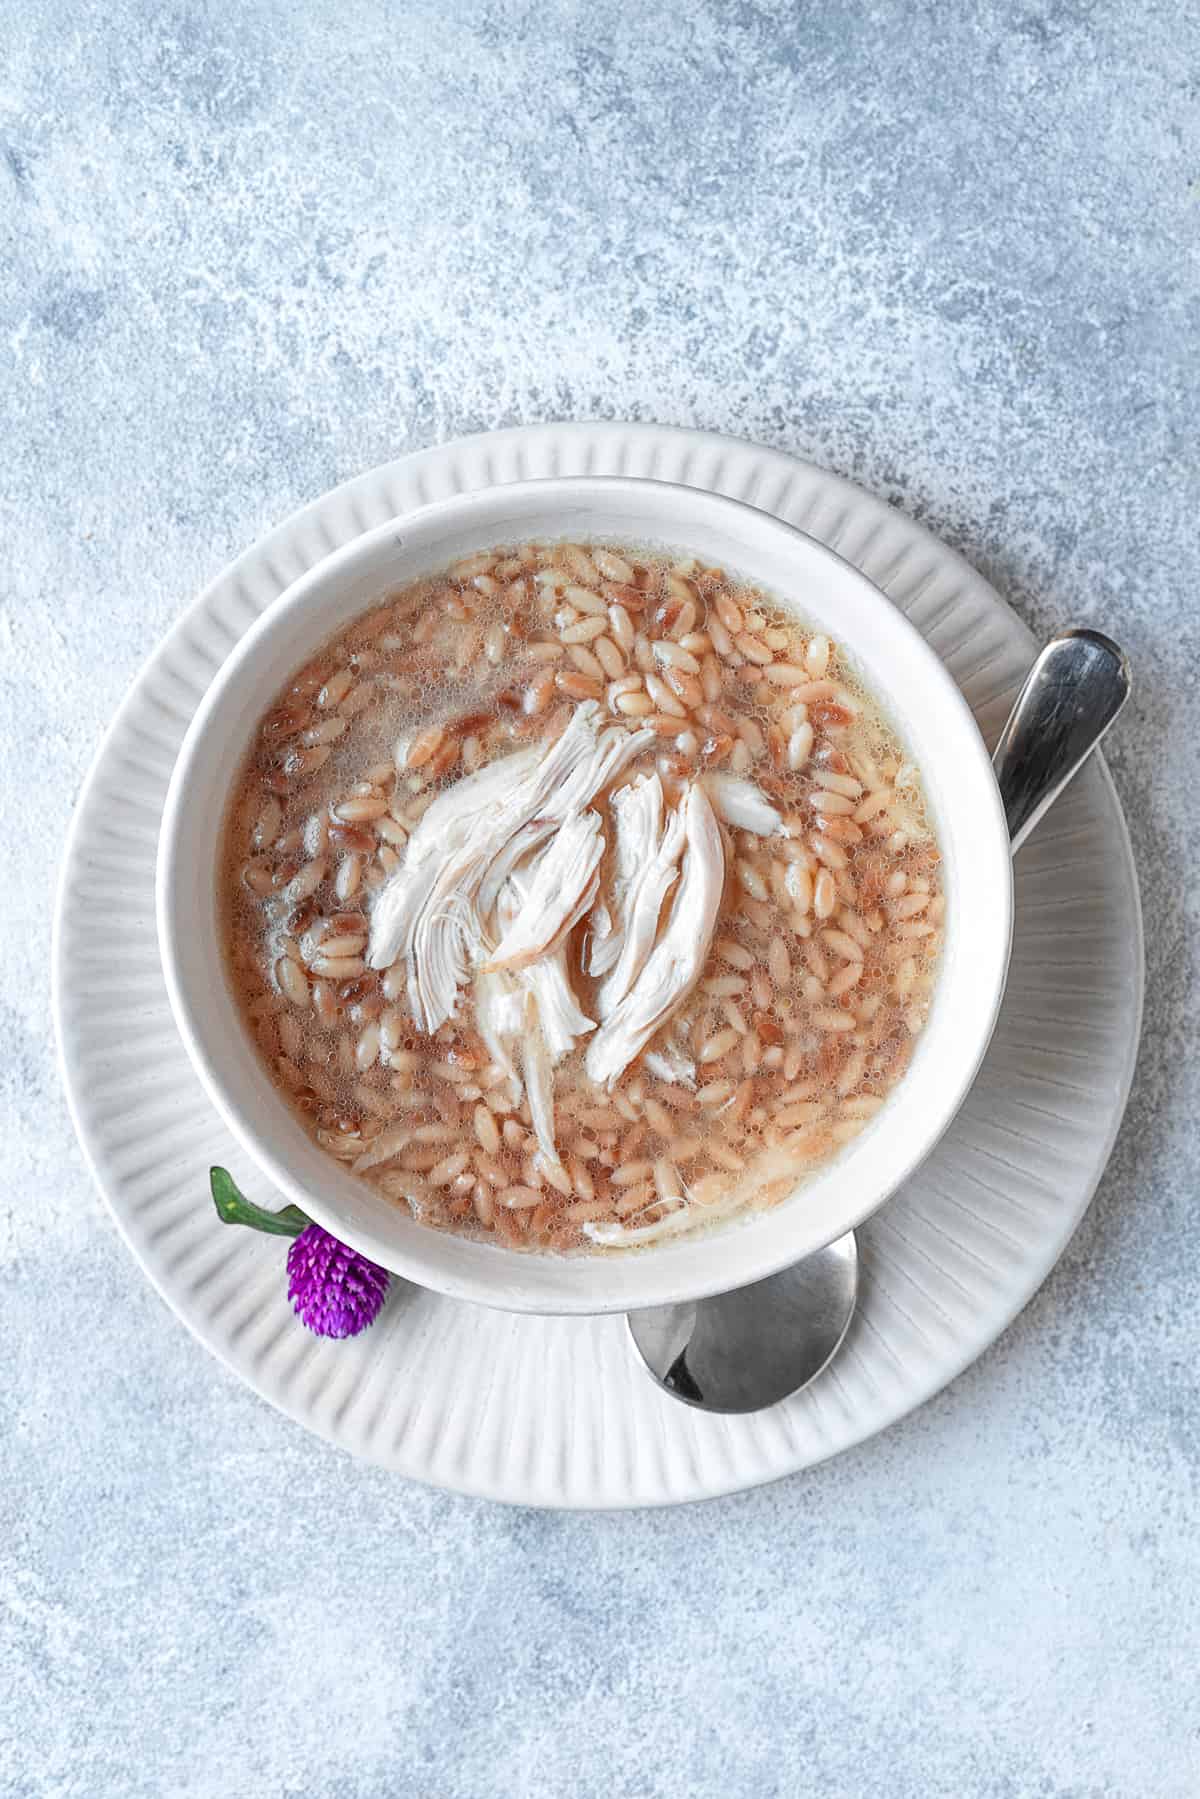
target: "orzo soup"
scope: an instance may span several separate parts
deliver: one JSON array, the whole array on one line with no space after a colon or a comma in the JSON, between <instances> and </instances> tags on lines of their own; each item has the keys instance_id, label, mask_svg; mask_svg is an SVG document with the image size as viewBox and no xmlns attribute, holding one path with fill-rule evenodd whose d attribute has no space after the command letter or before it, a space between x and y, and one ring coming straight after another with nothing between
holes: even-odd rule
<instances>
[{"instance_id":1,"label":"orzo soup","mask_svg":"<svg viewBox=\"0 0 1200 1799\"><path fill-rule=\"evenodd\" d=\"M649 1243L781 1200L870 1121L902 1077L929 1006L943 931L939 857L916 770L836 646L758 590L684 556L598 545L534 543L482 553L408 587L354 622L288 682L260 724L228 815L222 873L229 966L241 1009L276 1082L326 1152L427 1223L524 1248L622 1248Z\"/></svg>"}]
</instances>

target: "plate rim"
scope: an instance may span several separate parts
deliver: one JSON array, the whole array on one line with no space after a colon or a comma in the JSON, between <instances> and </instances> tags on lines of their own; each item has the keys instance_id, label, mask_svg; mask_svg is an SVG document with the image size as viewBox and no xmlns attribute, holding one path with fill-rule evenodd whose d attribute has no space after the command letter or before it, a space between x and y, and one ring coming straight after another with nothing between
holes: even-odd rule
<instances>
[{"instance_id":1,"label":"plate rim","mask_svg":"<svg viewBox=\"0 0 1200 1799\"><path fill-rule=\"evenodd\" d=\"M599 434L649 440L671 439L761 458L790 474L805 473L829 490L893 517L1006 614L1033 647L1033 635L996 590L957 550L938 539L926 526L839 474L799 456L726 433L651 423L598 420L542 422L474 433L404 454L353 476L301 506L249 544L196 593L137 668L97 746L78 789L59 864L51 931L51 1009L58 1062L70 1118L89 1172L120 1235L150 1284L196 1339L262 1399L338 1449L428 1485L504 1503L572 1510L619 1510L702 1501L772 1483L869 1440L946 1388L996 1342L1040 1289L1063 1254L1095 1195L1122 1124L1138 1060L1145 999L1144 932L1140 890L1128 827L1111 774L1099 751L1093 757L1120 842L1131 907L1132 989L1123 1061L1114 1089L1108 1127L1092 1157L1079 1197L1054 1234L1052 1253L1039 1253L1037 1278L988 1315L986 1336L941 1359L928 1380L915 1380L888 1417L777 1468L702 1482L693 1477L690 1490L596 1499L571 1493L547 1497L529 1490L519 1492L456 1472L452 1481L432 1468L412 1465L410 1456L388 1458L347 1442L319 1416L246 1367L200 1316L177 1300L136 1239L115 1195L118 1184L102 1171L86 1123L70 1060L65 1012L67 891L90 801L115 740L135 708L149 670L185 636L187 625L234 579L294 540L303 529L400 473L413 474L478 448L547 437L588 442ZM798 526L839 556L844 553L808 526ZM672 477L681 485L709 486L689 473ZM866 576L891 599L884 580ZM564 1318L565 1324L584 1324L588 1320ZM864 574L854 556L843 557ZM459 1303L433 1296L440 1305Z\"/></svg>"}]
</instances>

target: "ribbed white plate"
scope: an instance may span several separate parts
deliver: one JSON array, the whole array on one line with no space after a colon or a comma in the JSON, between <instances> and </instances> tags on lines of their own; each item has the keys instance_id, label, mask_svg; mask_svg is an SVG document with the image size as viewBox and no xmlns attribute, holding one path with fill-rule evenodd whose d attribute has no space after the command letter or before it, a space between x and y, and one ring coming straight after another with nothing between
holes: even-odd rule
<instances>
[{"instance_id":1,"label":"ribbed white plate","mask_svg":"<svg viewBox=\"0 0 1200 1799\"><path fill-rule=\"evenodd\" d=\"M715 435L640 425L549 425L506 430L405 457L334 490L245 552L191 607L135 680L87 778L68 841L55 922L55 1012L69 1098L82 1145L120 1228L149 1278L193 1332L268 1401L343 1448L420 1480L513 1502L601 1507L680 1502L747 1487L813 1464L879 1431L940 1389L997 1337L1049 1272L1090 1200L1119 1126L1136 1058L1143 978L1140 912L1128 836L1108 773L1095 758L1017 859L1016 936L1007 998L986 1064L957 1122L916 1178L863 1231L863 1302L837 1362L807 1393L754 1418L713 1418L668 1399L641 1373L619 1319L534 1319L474 1308L401 1285L373 1329L346 1344L317 1341L294 1321L285 1297L284 1243L220 1225L207 1198L207 1167L225 1162L255 1197L274 1203L204 1098L172 1025L153 927L156 833L173 759L199 697L236 639L294 577L363 530L431 499L497 482L564 473L640 474L710 488L762 506L834 547L889 593L945 659L990 741L998 731L1035 647L1031 635L976 572L917 525L841 479L777 453Z\"/></svg>"}]
</instances>

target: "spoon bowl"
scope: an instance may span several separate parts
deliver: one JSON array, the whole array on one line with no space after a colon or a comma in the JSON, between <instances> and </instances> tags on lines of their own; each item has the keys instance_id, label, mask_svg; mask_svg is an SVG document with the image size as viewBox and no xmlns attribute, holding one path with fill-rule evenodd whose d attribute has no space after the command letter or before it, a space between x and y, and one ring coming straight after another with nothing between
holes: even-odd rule
<instances>
[{"instance_id":1,"label":"spoon bowl","mask_svg":"<svg viewBox=\"0 0 1200 1799\"><path fill-rule=\"evenodd\" d=\"M778 1402L813 1381L839 1351L858 1301L859 1257L853 1231L784 1271L717 1299L651 1309L628 1315L632 1339L650 1375L672 1396L707 1411L744 1414ZM748 1344L757 1352L747 1356Z\"/></svg>"}]
</instances>

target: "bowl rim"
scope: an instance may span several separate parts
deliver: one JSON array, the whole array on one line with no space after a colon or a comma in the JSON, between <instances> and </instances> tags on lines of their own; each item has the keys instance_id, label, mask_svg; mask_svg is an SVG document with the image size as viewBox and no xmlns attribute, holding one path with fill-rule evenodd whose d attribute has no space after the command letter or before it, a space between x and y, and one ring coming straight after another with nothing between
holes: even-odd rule
<instances>
[{"instance_id":1,"label":"bowl rim","mask_svg":"<svg viewBox=\"0 0 1200 1799\"><path fill-rule=\"evenodd\" d=\"M163 810L157 858L155 907L159 946L171 1009L191 1061L216 1109L249 1156L285 1197L346 1242L417 1284L452 1297L518 1312L599 1315L646 1305L686 1302L763 1278L821 1246L816 1239L758 1254L734 1280L723 1269L722 1249L751 1239L753 1224L773 1213L742 1215L723 1228L639 1251L563 1257L476 1243L492 1264L487 1274L436 1266L436 1249L467 1239L414 1224L413 1247L401 1249L347 1219L323 1192L315 1192L262 1136L223 1071L198 1021L195 998L184 975L178 904L190 792L210 724L243 668L312 596L372 559L384 545L404 548L407 540L440 527L465 529L473 519L530 502L581 505L593 497L610 503L624 492L661 503L661 521L642 537L672 542L671 503L726 521L744 542L748 562L759 556L748 531L786 542L856 585L902 635L947 710L967 727L962 747L987 777L979 787L993 827L985 836L1004 875L993 892L1000 909L986 993L979 1006L971 1051L956 1063L948 1100L922 1129L881 1190L873 1189L820 1238L824 1243L861 1224L884 1204L932 1150L961 1108L990 1042L1006 984L1013 926L1012 867L1002 803L985 746L966 701L936 652L895 603L853 563L795 526L740 499L677 483L636 476L546 476L494 485L439 499L381 523L313 563L276 597L233 645L201 699L178 751ZM586 1268L595 1291L556 1288L545 1293L512 1290L516 1265ZM669 1278L673 1255L681 1246L708 1250L709 1271L684 1283ZM902 732L908 716L874 680L871 693ZM661 1284L613 1279L614 1270L662 1268ZM223 829L227 793L218 807L216 833ZM380 583L380 590L394 589L410 576ZM337 1166L308 1139L312 1151L331 1167ZM607 527L596 535L621 538L620 530ZM271 696L264 688L256 703L259 712ZM791 1197L773 1212L781 1214L795 1205ZM894 1110L890 1103L881 1110L881 1123Z\"/></svg>"}]
</instances>

